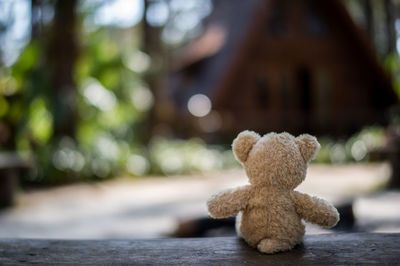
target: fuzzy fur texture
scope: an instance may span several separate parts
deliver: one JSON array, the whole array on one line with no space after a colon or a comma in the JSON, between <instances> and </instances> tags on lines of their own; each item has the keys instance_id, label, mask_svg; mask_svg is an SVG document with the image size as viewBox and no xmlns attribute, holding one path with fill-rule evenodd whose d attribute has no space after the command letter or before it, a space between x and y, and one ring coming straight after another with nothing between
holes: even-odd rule
<instances>
[{"instance_id":1,"label":"fuzzy fur texture","mask_svg":"<svg viewBox=\"0 0 400 266\"><path fill-rule=\"evenodd\" d=\"M232 146L235 157L243 165L249 179L250 185L231 190L224 191L212 197L207 203L210 216L214 218L225 218L238 214L236 220L236 229L239 237L243 238L250 246L255 247L261 252L270 254L291 249L302 241L305 230L302 220L326 227L334 227L339 220L339 215L335 207L326 201L293 190L305 179L308 164L315 156L320 146L316 138L310 135L305 134L295 137L285 132L280 134L274 133L267 134L262 137L255 132L244 131L235 139Z\"/></svg>"}]
</instances>

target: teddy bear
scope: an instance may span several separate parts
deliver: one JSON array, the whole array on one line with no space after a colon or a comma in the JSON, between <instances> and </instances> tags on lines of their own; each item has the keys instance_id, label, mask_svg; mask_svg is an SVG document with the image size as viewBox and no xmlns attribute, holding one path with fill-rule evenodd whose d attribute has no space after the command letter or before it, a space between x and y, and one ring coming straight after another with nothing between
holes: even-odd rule
<instances>
[{"instance_id":1,"label":"teddy bear","mask_svg":"<svg viewBox=\"0 0 400 266\"><path fill-rule=\"evenodd\" d=\"M319 149L320 145L315 137L305 134L295 137L288 133L269 133L263 136L251 131L242 131L233 142L232 147L235 158L242 164L248 177L249 184L242 187L221 192L213 196L207 202L209 214L212 218L226 218L237 214L236 219L236 229L238 236L242 238L252 247L257 248L260 252L270 254L291 249L302 241L305 231L305 227L302 220L328 228L335 226L339 220L339 213L333 205L326 201L294 190L305 178L309 162L314 158Z\"/></svg>"}]
</instances>

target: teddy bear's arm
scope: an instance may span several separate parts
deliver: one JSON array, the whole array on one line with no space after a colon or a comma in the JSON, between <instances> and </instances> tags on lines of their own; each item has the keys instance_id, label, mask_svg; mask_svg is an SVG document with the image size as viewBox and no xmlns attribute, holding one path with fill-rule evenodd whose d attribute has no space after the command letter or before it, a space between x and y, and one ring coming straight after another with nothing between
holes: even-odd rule
<instances>
[{"instance_id":1,"label":"teddy bear's arm","mask_svg":"<svg viewBox=\"0 0 400 266\"><path fill-rule=\"evenodd\" d=\"M245 208L249 200L251 191L249 186L245 186L233 190L229 190L221 192L213 196L207 203L209 213L211 217L216 218L226 218L234 215Z\"/></svg>"},{"instance_id":2,"label":"teddy bear's arm","mask_svg":"<svg viewBox=\"0 0 400 266\"><path fill-rule=\"evenodd\" d=\"M296 207L297 212L302 218L308 222L319 225L325 227L332 227L336 225L339 220L339 213L333 205L326 201L317 197L312 197L306 194L301 193L294 190L291 195Z\"/></svg>"}]
</instances>

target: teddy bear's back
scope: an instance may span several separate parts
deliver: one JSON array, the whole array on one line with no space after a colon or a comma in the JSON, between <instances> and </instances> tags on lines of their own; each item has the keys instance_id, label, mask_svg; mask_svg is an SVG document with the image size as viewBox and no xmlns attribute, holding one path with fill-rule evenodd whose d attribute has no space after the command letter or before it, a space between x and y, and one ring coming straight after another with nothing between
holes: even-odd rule
<instances>
[{"instance_id":1,"label":"teddy bear's back","mask_svg":"<svg viewBox=\"0 0 400 266\"><path fill-rule=\"evenodd\" d=\"M278 191L266 188L255 188L249 201L247 207L242 213L241 218L240 233L250 245L256 246L260 240L267 238L283 238L292 239L297 242L301 241L304 234L304 227L298 214L296 213L295 206L290 196L290 191Z\"/></svg>"}]
</instances>

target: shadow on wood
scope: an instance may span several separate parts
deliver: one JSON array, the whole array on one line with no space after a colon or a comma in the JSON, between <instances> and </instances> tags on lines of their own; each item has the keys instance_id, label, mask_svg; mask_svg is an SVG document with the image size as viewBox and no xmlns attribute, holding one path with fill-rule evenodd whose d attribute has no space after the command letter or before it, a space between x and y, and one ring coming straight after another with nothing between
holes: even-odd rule
<instances>
[{"instance_id":1,"label":"shadow on wood","mask_svg":"<svg viewBox=\"0 0 400 266\"><path fill-rule=\"evenodd\" d=\"M169 235L171 237L209 237L232 236L236 236L235 227L235 217L231 217L223 219L214 219L210 217L199 217L194 219L184 220L179 222L176 230ZM340 220L336 226L331 229L344 232L356 232L357 228L355 226L356 220L353 209L353 201L347 201L335 206L340 214Z\"/></svg>"}]
</instances>

